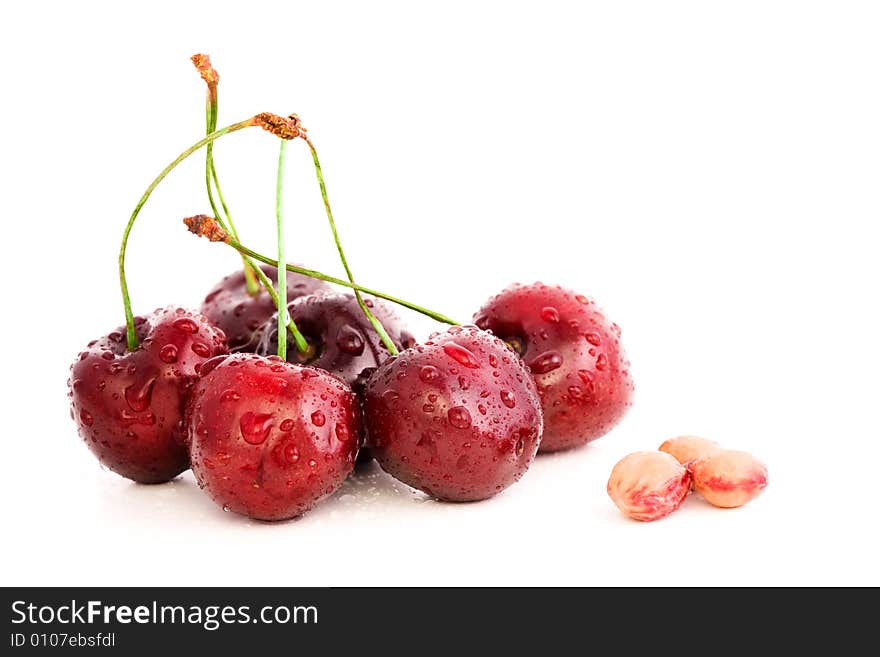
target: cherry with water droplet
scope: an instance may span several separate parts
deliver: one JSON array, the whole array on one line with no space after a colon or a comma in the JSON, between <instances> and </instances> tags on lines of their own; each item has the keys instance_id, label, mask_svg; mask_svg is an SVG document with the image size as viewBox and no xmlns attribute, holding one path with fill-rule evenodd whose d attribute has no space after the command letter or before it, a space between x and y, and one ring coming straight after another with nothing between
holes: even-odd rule
<instances>
[{"instance_id":1,"label":"cherry with water droplet","mask_svg":"<svg viewBox=\"0 0 880 657\"><path fill-rule=\"evenodd\" d=\"M540 451L554 451L581 445L600 437L617 425L631 404L633 389L628 362L621 344L619 327L608 320L589 297L562 288L539 284L511 286L487 302L475 315L475 322L481 328L489 330L505 342L524 359L529 366L541 396L545 426Z\"/></svg>"},{"instance_id":2,"label":"cherry with water droplet","mask_svg":"<svg viewBox=\"0 0 880 657\"><path fill-rule=\"evenodd\" d=\"M125 341L120 338L126 331L121 328L92 343L77 358L71 370L70 396L80 436L103 465L118 474L141 483L160 483L172 479L189 467L182 429L187 392L197 378L200 367L209 359L227 352L225 338L221 331L200 314L169 307L157 310L135 323L139 344L136 350L129 352Z\"/></svg>"},{"instance_id":3,"label":"cherry with water droplet","mask_svg":"<svg viewBox=\"0 0 880 657\"><path fill-rule=\"evenodd\" d=\"M194 474L199 484L219 506L250 517L263 520L280 520L299 516L341 485L353 468L358 449L358 441L349 438L360 435L360 414L357 399L347 384L323 370L283 362L277 356L265 357L248 353L232 354L211 368L193 386L186 414L187 444Z\"/></svg>"},{"instance_id":4,"label":"cherry with water droplet","mask_svg":"<svg viewBox=\"0 0 880 657\"><path fill-rule=\"evenodd\" d=\"M465 501L485 499L510 486L526 472L538 449L542 428L542 414L536 388L522 361L512 356L507 346L497 338L474 327L454 327L446 333L433 336L428 342L403 351L380 366L370 378L364 392L364 414L368 445L382 468L401 481L442 500Z\"/></svg>"},{"instance_id":5,"label":"cherry with water droplet","mask_svg":"<svg viewBox=\"0 0 880 657\"><path fill-rule=\"evenodd\" d=\"M261 286L255 296L249 294L243 269L239 269L218 282L207 295L200 310L226 333L230 350L237 351L253 351L252 338L254 333L277 311L269 293ZM332 289L325 282L292 272L287 272L287 293L290 300L307 295ZM268 265L262 265L261 269L273 283L277 285L277 269Z\"/></svg>"},{"instance_id":6,"label":"cherry with water droplet","mask_svg":"<svg viewBox=\"0 0 880 657\"><path fill-rule=\"evenodd\" d=\"M307 364L333 373L359 392L362 387L364 369L379 367L390 355L352 294L338 293L302 296L288 304L288 312L311 347L307 354L302 354L295 347L288 348L287 361L297 364ZM415 340L392 310L385 304L366 297L374 314L382 324L398 349L406 349L414 344ZM261 355L277 354L278 323L276 314L263 325L254 336L254 352ZM289 333L288 345L293 343Z\"/></svg>"}]
</instances>

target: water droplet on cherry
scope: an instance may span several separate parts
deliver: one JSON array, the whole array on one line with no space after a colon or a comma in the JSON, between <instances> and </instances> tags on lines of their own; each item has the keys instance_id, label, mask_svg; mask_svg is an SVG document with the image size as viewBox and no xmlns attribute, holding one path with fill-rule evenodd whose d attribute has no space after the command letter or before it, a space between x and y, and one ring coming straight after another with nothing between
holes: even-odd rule
<instances>
[{"instance_id":1,"label":"water droplet on cherry","mask_svg":"<svg viewBox=\"0 0 880 657\"><path fill-rule=\"evenodd\" d=\"M178 354L178 349L176 345L169 343L160 348L158 354L161 361L170 364L177 362Z\"/></svg>"},{"instance_id":2,"label":"water droplet on cherry","mask_svg":"<svg viewBox=\"0 0 880 657\"><path fill-rule=\"evenodd\" d=\"M257 445L262 444L267 438L273 424L273 415L264 413L256 413L249 411L241 416L239 423L241 434L244 440L250 444Z\"/></svg>"},{"instance_id":3,"label":"water droplet on cherry","mask_svg":"<svg viewBox=\"0 0 880 657\"><path fill-rule=\"evenodd\" d=\"M206 344L199 342L194 342L191 346L192 351L199 356L205 358L209 358L211 355L211 349Z\"/></svg>"},{"instance_id":4,"label":"water droplet on cherry","mask_svg":"<svg viewBox=\"0 0 880 657\"><path fill-rule=\"evenodd\" d=\"M507 407L513 409L516 405L516 399L513 393L509 391L505 390L501 390L499 394L501 400L503 404Z\"/></svg>"},{"instance_id":5,"label":"water droplet on cherry","mask_svg":"<svg viewBox=\"0 0 880 657\"><path fill-rule=\"evenodd\" d=\"M470 427L471 423L471 417L467 409L461 406L456 406L448 409L447 416L450 424L455 427L461 429L466 429Z\"/></svg>"},{"instance_id":6,"label":"water droplet on cherry","mask_svg":"<svg viewBox=\"0 0 880 657\"><path fill-rule=\"evenodd\" d=\"M537 374L545 374L558 368L562 365L563 361L561 354L557 351L547 351L536 356L529 364L533 372Z\"/></svg>"},{"instance_id":7,"label":"water droplet on cherry","mask_svg":"<svg viewBox=\"0 0 880 657\"><path fill-rule=\"evenodd\" d=\"M454 342L449 342L443 345L443 349L446 354L462 365L472 369L476 369L480 367L479 359L468 349Z\"/></svg>"},{"instance_id":8,"label":"water droplet on cherry","mask_svg":"<svg viewBox=\"0 0 880 657\"><path fill-rule=\"evenodd\" d=\"M242 396L236 391L232 389L227 389L221 394L220 399L223 402L231 402L238 401Z\"/></svg>"},{"instance_id":9,"label":"water droplet on cherry","mask_svg":"<svg viewBox=\"0 0 880 657\"><path fill-rule=\"evenodd\" d=\"M339 349L345 353L352 355L360 355L364 352L365 343L364 339L360 332L349 324L344 324L339 328L336 338L336 344Z\"/></svg>"},{"instance_id":10,"label":"water droplet on cherry","mask_svg":"<svg viewBox=\"0 0 880 657\"><path fill-rule=\"evenodd\" d=\"M137 412L144 412L149 406L153 387L158 376L155 375L142 382L137 382L125 388L124 393L126 401L131 409Z\"/></svg>"},{"instance_id":11,"label":"water droplet on cherry","mask_svg":"<svg viewBox=\"0 0 880 657\"><path fill-rule=\"evenodd\" d=\"M438 380L441 376L441 372L437 367L430 365L425 365L420 368L419 373L419 377L422 382L429 383Z\"/></svg>"},{"instance_id":12,"label":"water droplet on cherry","mask_svg":"<svg viewBox=\"0 0 880 657\"><path fill-rule=\"evenodd\" d=\"M187 317L182 317L177 319L172 323L172 327L185 333L190 334L196 334L199 330L199 326L195 321Z\"/></svg>"}]
</instances>

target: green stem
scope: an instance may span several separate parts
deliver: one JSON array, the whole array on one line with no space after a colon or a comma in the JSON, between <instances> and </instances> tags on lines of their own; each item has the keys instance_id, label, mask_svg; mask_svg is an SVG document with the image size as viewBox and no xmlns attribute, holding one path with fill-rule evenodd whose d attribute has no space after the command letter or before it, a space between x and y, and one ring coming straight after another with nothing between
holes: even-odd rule
<instances>
[{"instance_id":1,"label":"green stem","mask_svg":"<svg viewBox=\"0 0 880 657\"><path fill-rule=\"evenodd\" d=\"M349 282L354 286L355 281L342 247L329 201L321 166L316 149L308 137L303 137L311 152L314 166L327 217L342 265L345 270ZM359 305L391 355L395 355L399 353L397 348L382 324L365 303L359 290L353 287L355 296Z\"/></svg>"},{"instance_id":2,"label":"green stem","mask_svg":"<svg viewBox=\"0 0 880 657\"><path fill-rule=\"evenodd\" d=\"M127 345L129 350L133 351L138 348L139 342L137 338L125 272L125 258L129 236L136 219L142 208L152 193L162 180L181 162L204 146L227 134L255 125L254 118L249 119L226 126L209 134L185 150L176 158L153 180L137 203L124 230L118 260L121 291L123 300L126 322Z\"/></svg>"},{"instance_id":3,"label":"green stem","mask_svg":"<svg viewBox=\"0 0 880 657\"><path fill-rule=\"evenodd\" d=\"M386 300L423 314L439 322L451 325L460 325L460 323L440 313L380 291L316 271L291 264L286 264L286 270L320 280L338 285ZM278 267L278 262L243 245L230 237L225 243L240 253L260 262L271 266Z\"/></svg>"},{"instance_id":4,"label":"green stem","mask_svg":"<svg viewBox=\"0 0 880 657\"><path fill-rule=\"evenodd\" d=\"M283 228L283 207L284 167L287 144L287 140L281 140L278 159L276 185L276 203L275 207L276 215L278 273L277 278L278 336L278 346L277 353L280 358L287 360L287 334L290 329L298 350L304 354L308 352L308 343L299 331L292 318L288 316L287 301L287 279L285 267L285 240Z\"/></svg>"},{"instance_id":5,"label":"green stem","mask_svg":"<svg viewBox=\"0 0 880 657\"><path fill-rule=\"evenodd\" d=\"M220 225L238 240L238 234L221 189L213 156L213 143L209 143L206 148L206 163L205 176L206 188L210 206L215 217ZM209 134L216 129L219 109L219 105L216 86L209 86L206 104L206 133ZM243 257L244 273L247 291L251 296L255 296L259 293L260 287L255 277L255 273L252 267ZM212 182L215 189L223 211L222 216L215 202L212 187Z\"/></svg>"}]
</instances>

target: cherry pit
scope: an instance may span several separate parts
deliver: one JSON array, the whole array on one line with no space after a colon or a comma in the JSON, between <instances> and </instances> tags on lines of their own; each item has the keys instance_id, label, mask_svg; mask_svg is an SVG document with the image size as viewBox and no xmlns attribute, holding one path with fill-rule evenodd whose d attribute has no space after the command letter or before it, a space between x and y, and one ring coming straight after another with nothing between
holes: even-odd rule
<instances>
[{"instance_id":1,"label":"cherry pit","mask_svg":"<svg viewBox=\"0 0 880 657\"><path fill-rule=\"evenodd\" d=\"M373 459L392 477L439 500L461 502L484 500L508 488L524 476L540 453L576 449L613 431L632 405L634 388L619 329L583 291L541 283L513 285L488 299L473 315L473 325L462 325L444 314L357 282L347 261L331 207L317 148L298 116L262 112L218 129L218 74L205 54L191 57L207 88L205 134L168 164L145 190L124 227L118 263L125 324L86 345L73 363L68 383L71 414L82 440L106 469L140 484L161 484L191 468L199 486L222 509L266 522L298 517L338 490L361 462ZM183 221L191 233L234 249L238 267L208 291L199 310L171 305L137 317L133 312L125 266L129 239L139 214L155 188L184 160L204 148L204 182L209 213L186 215ZM638 454L618 466L607 489L618 506L635 519L648 520L669 515L694 487L718 506L740 506L766 485L766 469L741 454L718 449L681 463L672 451ZM214 159L215 141L254 126L279 139L275 205L276 253L267 256L244 245L221 189ZM304 145L313 163L317 185L345 279L287 261L285 249L283 172L290 142ZM420 313L440 323L441 329L420 341L409 332L395 306ZM675 447L688 453L703 444L689 443Z\"/></svg>"}]
</instances>

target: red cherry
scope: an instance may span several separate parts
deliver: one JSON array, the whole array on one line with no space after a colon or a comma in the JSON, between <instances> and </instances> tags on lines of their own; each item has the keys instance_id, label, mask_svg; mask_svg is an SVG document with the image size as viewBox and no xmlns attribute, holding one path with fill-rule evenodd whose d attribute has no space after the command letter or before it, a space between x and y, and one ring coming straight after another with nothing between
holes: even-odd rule
<instances>
[{"instance_id":1,"label":"red cherry","mask_svg":"<svg viewBox=\"0 0 880 657\"><path fill-rule=\"evenodd\" d=\"M189 467L184 441L183 422L186 398L202 364L216 355L227 353L224 334L199 313L171 307L156 310L145 318L136 318L136 331L141 345L134 352L126 351L125 326L91 343L73 364L69 383L73 417L83 440L103 465L118 474L141 483L160 483L170 480Z\"/></svg>"},{"instance_id":2,"label":"red cherry","mask_svg":"<svg viewBox=\"0 0 880 657\"><path fill-rule=\"evenodd\" d=\"M194 385L187 408L187 439L193 471L201 487L223 508L260 520L282 520L300 515L339 487L353 468L358 449L359 413L357 401L349 386L323 370L286 363L276 356L266 357L245 353L231 355L215 365Z\"/></svg>"},{"instance_id":3,"label":"red cherry","mask_svg":"<svg viewBox=\"0 0 880 657\"><path fill-rule=\"evenodd\" d=\"M289 337L287 358L289 362L314 366L332 372L359 392L363 388L364 370L379 367L390 355L352 294L337 293L303 296L288 304L288 309L298 328L315 352L307 355L299 353ZM385 328L394 344L401 350L413 346L416 341L389 306L366 297L365 302ZM255 335L255 354L270 355L277 353L277 312Z\"/></svg>"},{"instance_id":4,"label":"red cherry","mask_svg":"<svg viewBox=\"0 0 880 657\"><path fill-rule=\"evenodd\" d=\"M231 350L250 350L246 347L251 341L253 333L276 312L276 308L269 294L262 286L257 296L252 296L248 293L243 269L239 270L223 278L207 295L201 307L201 312L214 322L226 333ZM287 272L287 288L288 298L292 299L323 290L331 290L330 286L322 281L292 272ZM268 265L262 265L261 269L273 283L277 283L277 269Z\"/></svg>"},{"instance_id":5,"label":"red cherry","mask_svg":"<svg viewBox=\"0 0 880 657\"><path fill-rule=\"evenodd\" d=\"M534 383L522 361L498 339L474 327L452 327L446 333L434 335L425 343L406 350L382 364L368 381L364 396L364 413L368 436L367 443L382 468L398 479L437 498L452 501L468 501L488 498L514 483L525 473L537 452L542 430L542 414Z\"/></svg>"},{"instance_id":6,"label":"red cherry","mask_svg":"<svg viewBox=\"0 0 880 657\"><path fill-rule=\"evenodd\" d=\"M592 300L568 290L537 283L529 286L513 285L488 301L475 315L475 323L481 328L489 330L513 347L529 366L536 382L544 413L544 433L540 451L550 452L581 445L604 435L620 421L631 403L633 390L630 368L620 341L620 328L605 317Z\"/></svg>"}]
</instances>

